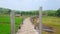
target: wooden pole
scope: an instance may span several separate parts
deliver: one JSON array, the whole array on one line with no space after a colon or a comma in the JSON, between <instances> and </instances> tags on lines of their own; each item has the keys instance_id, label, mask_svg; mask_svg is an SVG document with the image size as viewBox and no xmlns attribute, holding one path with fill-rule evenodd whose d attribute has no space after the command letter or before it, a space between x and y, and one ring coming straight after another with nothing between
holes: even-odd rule
<instances>
[{"instance_id":1,"label":"wooden pole","mask_svg":"<svg viewBox=\"0 0 60 34\"><path fill-rule=\"evenodd\" d=\"M15 34L15 16L13 11L10 12L10 13L11 25L11 34Z\"/></svg>"},{"instance_id":2,"label":"wooden pole","mask_svg":"<svg viewBox=\"0 0 60 34\"><path fill-rule=\"evenodd\" d=\"M42 7L40 7L39 10L39 16L40 20L39 27L39 34L42 34Z\"/></svg>"}]
</instances>

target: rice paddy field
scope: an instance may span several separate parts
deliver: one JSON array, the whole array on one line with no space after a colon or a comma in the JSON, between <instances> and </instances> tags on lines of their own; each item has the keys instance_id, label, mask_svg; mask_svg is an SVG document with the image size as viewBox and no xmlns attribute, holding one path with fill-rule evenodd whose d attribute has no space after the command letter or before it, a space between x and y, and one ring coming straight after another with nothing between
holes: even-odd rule
<instances>
[{"instance_id":1,"label":"rice paddy field","mask_svg":"<svg viewBox=\"0 0 60 34\"><path fill-rule=\"evenodd\" d=\"M55 32L56 30L55 34L60 34L60 18L58 17L48 16L44 16L43 18L43 22L42 20L43 24L44 24L48 26L52 26L55 30L56 28ZM0 16L0 34L11 34L11 30L10 23L10 16L6 15L5 16L1 15ZM15 25L16 29L15 27L16 30L16 32L19 26L22 22L22 18L20 17L15 17ZM43 34L45 34L44 31Z\"/></svg>"},{"instance_id":2,"label":"rice paddy field","mask_svg":"<svg viewBox=\"0 0 60 34\"><path fill-rule=\"evenodd\" d=\"M55 33L53 34L60 34L60 18L58 17L49 16L45 16L44 18L43 16L43 22L42 20L43 24L44 24L48 26L53 27L55 29Z\"/></svg>"},{"instance_id":3,"label":"rice paddy field","mask_svg":"<svg viewBox=\"0 0 60 34\"><path fill-rule=\"evenodd\" d=\"M11 34L11 27L10 20L10 16L4 15L6 16L0 16L0 34ZM19 26L22 22L22 18L18 17L15 17L15 28L16 32Z\"/></svg>"}]
</instances>

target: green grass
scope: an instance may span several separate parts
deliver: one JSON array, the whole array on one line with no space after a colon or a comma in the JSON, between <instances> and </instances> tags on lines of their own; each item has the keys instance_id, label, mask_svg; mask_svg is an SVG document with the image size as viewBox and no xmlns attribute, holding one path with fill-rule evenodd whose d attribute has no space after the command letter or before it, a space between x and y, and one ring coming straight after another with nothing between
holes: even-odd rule
<instances>
[{"instance_id":1,"label":"green grass","mask_svg":"<svg viewBox=\"0 0 60 34\"><path fill-rule=\"evenodd\" d=\"M10 32L11 29L10 22L10 16L0 16L0 34L11 34L11 30ZM22 18L16 17L15 18L15 28L16 32L19 26L22 22Z\"/></svg>"},{"instance_id":2,"label":"green grass","mask_svg":"<svg viewBox=\"0 0 60 34\"><path fill-rule=\"evenodd\" d=\"M1 24L0 22L0 34L10 34L10 24Z\"/></svg>"},{"instance_id":3,"label":"green grass","mask_svg":"<svg viewBox=\"0 0 60 34\"><path fill-rule=\"evenodd\" d=\"M10 23L10 16L0 16L0 23Z\"/></svg>"},{"instance_id":4,"label":"green grass","mask_svg":"<svg viewBox=\"0 0 60 34\"><path fill-rule=\"evenodd\" d=\"M43 17L43 24L47 24L45 25L50 26L56 29L56 33L54 34L60 34L60 18L56 17L49 16L45 17L47 16Z\"/></svg>"},{"instance_id":5,"label":"green grass","mask_svg":"<svg viewBox=\"0 0 60 34\"><path fill-rule=\"evenodd\" d=\"M43 19L43 24L44 24L54 27L56 29L56 33L54 34L60 34L60 18L56 17L48 16L44 16ZM11 34L10 27L11 29L10 24L10 17L8 16L0 16L0 34ZM19 26L22 22L22 18L18 17L15 17L15 22L16 32ZM45 34L45 33L44 32L44 34Z\"/></svg>"}]
</instances>

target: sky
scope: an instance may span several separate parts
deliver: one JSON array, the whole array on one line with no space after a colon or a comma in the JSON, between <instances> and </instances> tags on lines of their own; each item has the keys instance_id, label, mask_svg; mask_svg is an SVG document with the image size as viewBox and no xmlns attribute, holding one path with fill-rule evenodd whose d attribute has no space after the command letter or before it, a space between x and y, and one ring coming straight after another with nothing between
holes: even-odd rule
<instances>
[{"instance_id":1,"label":"sky","mask_svg":"<svg viewBox=\"0 0 60 34\"><path fill-rule=\"evenodd\" d=\"M43 10L55 10L59 8L60 8L60 0L0 0L0 7L4 8L8 8L14 10L38 10L41 5L43 8Z\"/></svg>"}]
</instances>

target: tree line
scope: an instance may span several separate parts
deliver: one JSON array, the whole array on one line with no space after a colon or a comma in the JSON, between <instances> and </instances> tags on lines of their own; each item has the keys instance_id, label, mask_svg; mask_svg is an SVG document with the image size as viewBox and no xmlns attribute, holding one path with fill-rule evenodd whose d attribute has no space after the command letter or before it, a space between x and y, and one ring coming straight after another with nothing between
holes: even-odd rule
<instances>
[{"instance_id":1,"label":"tree line","mask_svg":"<svg viewBox=\"0 0 60 34\"><path fill-rule=\"evenodd\" d=\"M11 11L14 11L16 15L17 14L28 15L39 15L39 11L38 10L26 11L14 10L4 8L0 8L0 14L10 14ZM42 11L42 14L46 16L56 16L60 17L60 8L57 10L48 10Z\"/></svg>"}]
</instances>

